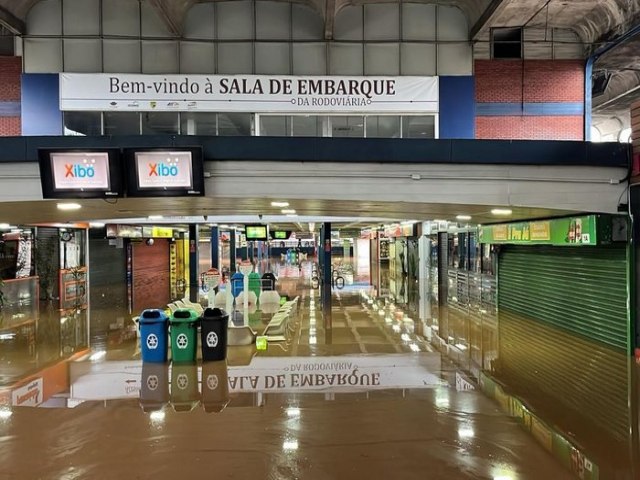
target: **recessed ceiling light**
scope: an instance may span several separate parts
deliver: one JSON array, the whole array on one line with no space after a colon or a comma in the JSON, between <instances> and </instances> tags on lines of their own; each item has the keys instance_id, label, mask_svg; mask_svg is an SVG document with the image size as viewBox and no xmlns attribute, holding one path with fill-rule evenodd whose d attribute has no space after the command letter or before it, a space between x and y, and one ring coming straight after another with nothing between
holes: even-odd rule
<instances>
[{"instance_id":1,"label":"recessed ceiling light","mask_svg":"<svg viewBox=\"0 0 640 480\"><path fill-rule=\"evenodd\" d=\"M284 209L280 211L284 214L295 214L296 212L296 210L294 209Z\"/></svg>"},{"instance_id":2,"label":"recessed ceiling light","mask_svg":"<svg viewBox=\"0 0 640 480\"><path fill-rule=\"evenodd\" d=\"M148 218L150 220L158 220L163 218L163 216L161 215L149 215Z\"/></svg>"},{"instance_id":3,"label":"recessed ceiling light","mask_svg":"<svg viewBox=\"0 0 640 480\"><path fill-rule=\"evenodd\" d=\"M77 203L58 203L56 207L60 210L67 211L77 210L81 208L81 205Z\"/></svg>"},{"instance_id":4,"label":"recessed ceiling light","mask_svg":"<svg viewBox=\"0 0 640 480\"><path fill-rule=\"evenodd\" d=\"M272 203L271 201L271 206L276 207L282 208L287 207L289 206L289 202L283 201L273 201Z\"/></svg>"},{"instance_id":5,"label":"recessed ceiling light","mask_svg":"<svg viewBox=\"0 0 640 480\"><path fill-rule=\"evenodd\" d=\"M496 209L492 209L491 212L494 215L503 216L507 216L512 214L512 210L510 209L494 208Z\"/></svg>"},{"instance_id":6,"label":"recessed ceiling light","mask_svg":"<svg viewBox=\"0 0 640 480\"><path fill-rule=\"evenodd\" d=\"M467 221L471 220L472 217L469 215L457 215L456 218L457 220L462 221Z\"/></svg>"}]
</instances>

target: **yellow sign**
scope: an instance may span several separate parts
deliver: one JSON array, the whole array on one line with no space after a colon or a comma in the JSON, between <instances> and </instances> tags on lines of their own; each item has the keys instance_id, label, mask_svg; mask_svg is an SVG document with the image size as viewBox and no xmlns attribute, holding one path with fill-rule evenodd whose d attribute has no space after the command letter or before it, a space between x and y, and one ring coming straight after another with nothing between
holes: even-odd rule
<instances>
[{"instance_id":1,"label":"yellow sign","mask_svg":"<svg viewBox=\"0 0 640 480\"><path fill-rule=\"evenodd\" d=\"M501 240L506 241L508 237L508 226L506 225L496 225L498 226L493 226L493 239L496 240Z\"/></svg>"},{"instance_id":2,"label":"yellow sign","mask_svg":"<svg viewBox=\"0 0 640 480\"><path fill-rule=\"evenodd\" d=\"M158 227L154 226L152 229L152 237L157 238L172 238L173 236L173 230L172 228L164 227Z\"/></svg>"},{"instance_id":3,"label":"yellow sign","mask_svg":"<svg viewBox=\"0 0 640 480\"><path fill-rule=\"evenodd\" d=\"M530 232L531 240L551 240L550 227L550 221L543 221L541 222L530 222Z\"/></svg>"}]
</instances>

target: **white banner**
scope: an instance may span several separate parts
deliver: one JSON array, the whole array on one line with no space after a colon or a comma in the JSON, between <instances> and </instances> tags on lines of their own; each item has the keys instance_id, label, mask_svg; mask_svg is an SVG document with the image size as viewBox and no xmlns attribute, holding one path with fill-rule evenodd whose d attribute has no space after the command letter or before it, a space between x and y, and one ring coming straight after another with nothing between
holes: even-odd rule
<instances>
[{"instance_id":1,"label":"white banner","mask_svg":"<svg viewBox=\"0 0 640 480\"><path fill-rule=\"evenodd\" d=\"M438 113L438 77L412 77L286 76L242 75L153 75L131 74L82 74L60 73L60 109L64 111L76 110L93 111L168 111L317 113L375 113L379 112L416 113Z\"/></svg>"}]
</instances>

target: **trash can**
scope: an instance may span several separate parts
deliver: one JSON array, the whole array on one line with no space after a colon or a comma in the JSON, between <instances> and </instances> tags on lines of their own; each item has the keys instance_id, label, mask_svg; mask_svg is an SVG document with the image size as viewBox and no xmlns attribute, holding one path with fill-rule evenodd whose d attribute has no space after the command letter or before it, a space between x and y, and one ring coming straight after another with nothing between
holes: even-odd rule
<instances>
[{"instance_id":1,"label":"trash can","mask_svg":"<svg viewBox=\"0 0 640 480\"><path fill-rule=\"evenodd\" d=\"M140 406L144 412L150 412L160 410L169 402L168 365L165 363L153 363L143 362L142 366L141 381L141 385L139 399Z\"/></svg>"},{"instance_id":2,"label":"trash can","mask_svg":"<svg viewBox=\"0 0 640 480\"><path fill-rule=\"evenodd\" d=\"M203 313L201 320L201 341L202 359L204 362L211 361L218 361L226 359L227 341L227 333L229 318L229 314L224 310L217 308L207 308Z\"/></svg>"},{"instance_id":3,"label":"trash can","mask_svg":"<svg viewBox=\"0 0 640 480\"><path fill-rule=\"evenodd\" d=\"M193 310L187 309L179 309L172 313L170 321L171 346L172 362L195 362L196 358L198 316Z\"/></svg>"},{"instance_id":4,"label":"trash can","mask_svg":"<svg viewBox=\"0 0 640 480\"><path fill-rule=\"evenodd\" d=\"M141 354L143 362L158 362L163 363L167 361L167 323L168 317L162 310L152 309L147 309L142 312L139 318Z\"/></svg>"},{"instance_id":5,"label":"trash can","mask_svg":"<svg viewBox=\"0 0 640 480\"><path fill-rule=\"evenodd\" d=\"M200 396L198 386L198 376L197 365L194 363L172 364L171 369L171 393L170 398L173 409L177 412L184 411L191 411L197 406Z\"/></svg>"},{"instance_id":6,"label":"trash can","mask_svg":"<svg viewBox=\"0 0 640 480\"><path fill-rule=\"evenodd\" d=\"M239 272L235 272L231 277L230 281L231 287L231 291L234 298L238 296L244 289L244 275Z\"/></svg>"},{"instance_id":7,"label":"trash can","mask_svg":"<svg viewBox=\"0 0 640 480\"><path fill-rule=\"evenodd\" d=\"M207 362L202 364L202 404L206 412L221 412L229 402L229 396L228 373L226 361Z\"/></svg>"},{"instance_id":8,"label":"trash can","mask_svg":"<svg viewBox=\"0 0 640 480\"><path fill-rule=\"evenodd\" d=\"M261 279L260 274L256 272L253 272L248 275L249 290L256 294L256 299L260 297L261 289Z\"/></svg>"},{"instance_id":9,"label":"trash can","mask_svg":"<svg viewBox=\"0 0 640 480\"><path fill-rule=\"evenodd\" d=\"M276 290L276 279L275 275L271 272L267 272L263 274L262 279L262 290L265 291L269 291Z\"/></svg>"}]
</instances>

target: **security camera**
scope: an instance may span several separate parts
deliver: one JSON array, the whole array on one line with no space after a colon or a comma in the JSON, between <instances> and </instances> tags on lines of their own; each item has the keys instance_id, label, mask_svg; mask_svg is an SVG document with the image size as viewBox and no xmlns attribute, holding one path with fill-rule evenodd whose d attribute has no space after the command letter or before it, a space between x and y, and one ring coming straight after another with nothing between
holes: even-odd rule
<instances>
[{"instance_id":1,"label":"security camera","mask_svg":"<svg viewBox=\"0 0 640 480\"><path fill-rule=\"evenodd\" d=\"M263 217L263 216L264 215L260 214L258 216L261 221Z\"/></svg>"},{"instance_id":2,"label":"security camera","mask_svg":"<svg viewBox=\"0 0 640 480\"><path fill-rule=\"evenodd\" d=\"M145 245L152 246L154 243L154 239L152 238L148 238L145 243L147 244Z\"/></svg>"},{"instance_id":3,"label":"security camera","mask_svg":"<svg viewBox=\"0 0 640 480\"><path fill-rule=\"evenodd\" d=\"M204 219L206 223L207 222L209 218L209 217L208 215L204 215Z\"/></svg>"}]
</instances>

